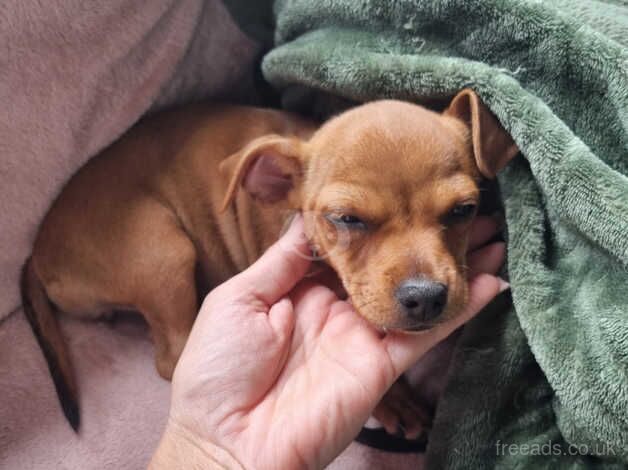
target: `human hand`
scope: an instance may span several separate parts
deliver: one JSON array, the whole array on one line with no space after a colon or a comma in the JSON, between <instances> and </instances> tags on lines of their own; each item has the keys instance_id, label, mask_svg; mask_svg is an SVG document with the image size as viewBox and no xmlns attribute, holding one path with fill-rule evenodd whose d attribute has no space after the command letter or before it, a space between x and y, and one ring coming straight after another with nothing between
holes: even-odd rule
<instances>
[{"instance_id":1,"label":"human hand","mask_svg":"<svg viewBox=\"0 0 628 470\"><path fill-rule=\"evenodd\" d=\"M477 313L505 287L503 281L489 273L495 273L503 261L504 247L500 242L469 253L468 261L471 271L469 304L455 319L419 334L379 333L355 312L350 304L339 299L331 289L311 281L301 281L309 266L308 249L300 220L296 220L280 242L274 245L251 267L215 289L206 298L174 374L169 421L159 448L152 460L151 468L313 468L323 467L345 448L357 434L382 396L399 375L435 345ZM486 218L479 218L469 244L478 247L494 234L496 227Z\"/></svg>"}]
</instances>

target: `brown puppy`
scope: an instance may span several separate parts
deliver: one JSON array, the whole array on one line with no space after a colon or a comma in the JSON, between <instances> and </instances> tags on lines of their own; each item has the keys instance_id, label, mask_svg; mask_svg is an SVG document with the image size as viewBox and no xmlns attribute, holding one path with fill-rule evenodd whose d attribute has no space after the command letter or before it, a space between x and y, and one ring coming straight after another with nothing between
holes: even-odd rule
<instances>
[{"instance_id":1,"label":"brown puppy","mask_svg":"<svg viewBox=\"0 0 628 470\"><path fill-rule=\"evenodd\" d=\"M334 268L360 314L379 327L414 331L428 328L453 316L466 301L465 260L467 233L479 199L477 182L482 175L490 177L518 151L512 141L474 93L465 89L442 114L400 101L377 101L353 109L325 123L320 129L313 123L284 112L229 106L193 106L148 118L82 168L68 183L43 221L23 274L22 289L26 312L47 359L65 413L75 430L78 426L77 392L69 359L52 309L91 318L111 309L137 309L147 319L155 342L157 371L165 378L170 378L198 310L199 300L208 290L247 267L278 237L287 216L296 209L304 212L306 232L316 250Z\"/></svg>"}]
</instances>

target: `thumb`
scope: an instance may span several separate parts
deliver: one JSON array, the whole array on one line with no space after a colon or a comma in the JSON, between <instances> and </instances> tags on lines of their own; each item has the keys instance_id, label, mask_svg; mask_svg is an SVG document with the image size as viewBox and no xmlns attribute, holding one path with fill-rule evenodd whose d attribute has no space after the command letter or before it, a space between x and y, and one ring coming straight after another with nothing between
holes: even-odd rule
<instances>
[{"instance_id":1,"label":"thumb","mask_svg":"<svg viewBox=\"0 0 628 470\"><path fill-rule=\"evenodd\" d=\"M298 213L293 219L289 228L283 236L265 252L263 256L247 269L232 279L243 290L251 293L264 302L269 305L273 304L293 288L305 275L311 263L311 251L308 246L308 242L303 230L303 217Z\"/></svg>"}]
</instances>

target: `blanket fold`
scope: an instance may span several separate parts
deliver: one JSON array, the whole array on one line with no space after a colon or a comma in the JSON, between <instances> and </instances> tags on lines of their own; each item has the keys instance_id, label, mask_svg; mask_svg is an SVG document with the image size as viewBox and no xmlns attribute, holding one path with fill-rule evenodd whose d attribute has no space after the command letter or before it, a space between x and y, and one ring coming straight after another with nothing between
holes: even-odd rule
<instances>
[{"instance_id":1,"label":"blanket fold","mask_svg":"<svg viewBox=\"0 0 628 470\"><path fill-rule=\"evenodd\" d=\"M439 406L426 460L431 468L504 468L623 467L628 461L628 48L628 6L618 1L441 0L430 2L415 0L277 0L275 4L275 47L263 58L263 73L291 108L333 96L360 102L386 97L429 103L449 98L466 86L474 89L512 135L522 152L499 176L507 222L508 242L508 273L512 288L512 307L508 313L484 313L467 327L454 360L453 376Z\"/></svg>"}]
</instances>

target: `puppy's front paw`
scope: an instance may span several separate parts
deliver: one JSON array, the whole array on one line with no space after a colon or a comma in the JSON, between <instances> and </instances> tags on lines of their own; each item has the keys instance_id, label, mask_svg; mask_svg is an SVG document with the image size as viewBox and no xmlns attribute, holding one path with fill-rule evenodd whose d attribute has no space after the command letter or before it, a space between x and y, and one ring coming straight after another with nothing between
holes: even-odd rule
<instances>
[{"instance_id":1,"label":"puppy's front paw","mask_svg":"<svg viewBox=\"0 0 628 470\"><path fill-rule=\"evenodd\" d=\"M389 434L396 435L401 435L410 440L419 438L423 434L428 432L431 426L432 418L431 413L427 407L418 400L415 393L403 376L393 384L373 411L373 415L382 425Z\"/></svg>"}]
</instances>

